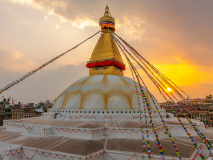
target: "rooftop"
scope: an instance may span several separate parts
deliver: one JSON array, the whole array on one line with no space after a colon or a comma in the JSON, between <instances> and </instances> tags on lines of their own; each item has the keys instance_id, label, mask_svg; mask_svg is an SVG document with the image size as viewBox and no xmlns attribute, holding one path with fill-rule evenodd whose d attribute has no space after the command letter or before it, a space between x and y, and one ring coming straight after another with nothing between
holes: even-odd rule
<instances>
[{"instance_id":1,"label":"rooftop","mask_svg":"<svg viewBox=\"0 0 213 160\"><path fill-rule=\"evenodd\" d=\"M106 143L105 139L96 140L74 139L63 137L53 136L41 138L39 137L31 137L23 136L17 133L13 133L6 131L0 126L0 141L3 142L11 143L19 145L23 145L29 147L36 147L34 148L49 150L62 152L81 155L87 155L100 150L104 149L105 142L106 144L106 150L121 151L127 152L142 153L142 140L124 139L109 139ZM191 157L195 149L193 145L190 140L186 138L179 137L174 139L176 144L179 149L181 156L187 158ZM162 138L160 140L166 156L176 157L176 155L171 142L169 138ZM151 154L160 155L156 141L150 141L151 149ZM200 139L195 139L198 141Z\"/></svg>"}]
</instances>

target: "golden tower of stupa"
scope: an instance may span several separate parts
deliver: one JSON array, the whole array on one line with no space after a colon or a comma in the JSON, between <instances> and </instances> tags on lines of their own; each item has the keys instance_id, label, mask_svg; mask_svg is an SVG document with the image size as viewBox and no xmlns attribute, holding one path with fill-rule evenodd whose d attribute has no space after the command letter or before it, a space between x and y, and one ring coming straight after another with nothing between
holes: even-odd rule
<instances>
[{"instance_id":1,"label":"golden tower of stupa","mask_svg":"<svg viewBox=\"0 0 213 160\"><path fill-rule=\"evenodd\" d=\"M87 66L89 69L89 74L90 76L95 75L114 75L123 76L124 71L125 69L125 65L122 60L120 53L114 40L111 36L110 31L115 32L115 22L109 11L109 7L107 6L106 5L104 16L100 18L99 23L101 27L102 31L101 37L99 39L95 47L91 56L90 61L88 61Z\"/></svg>"}]
</instances>

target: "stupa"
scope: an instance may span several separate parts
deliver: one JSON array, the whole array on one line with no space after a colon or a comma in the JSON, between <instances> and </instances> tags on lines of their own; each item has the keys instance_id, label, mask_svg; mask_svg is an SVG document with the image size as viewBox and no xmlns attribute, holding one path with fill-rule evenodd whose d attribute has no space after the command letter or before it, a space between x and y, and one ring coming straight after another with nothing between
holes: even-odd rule
<instances>
[{"instance_id":1,"label":"stupa","mask_svg":"<svg viewBox=\"0 0 213 160\"><path fill-rule=\"evenodd\" d=\"M4 127L0 127L0 159L9 160L13 160L17 159L22 160L30 159L35 160L57 160L61 159L84 160L93 160L97 159L104 160L113 160L148 159L147 152L143 155L143 149L141 128L137 97L133 79L124 76L126 66L123 61L117 46L110 34L109 31L115 32L115 20L111 15L107 6L104 15L99 22L102 30L101 35L86 66L89 70L89 76L84 77L72 84L59 95L56 100L52 109L50 109L39 118L32 118L16 120L4 120ZM169 130L173 137L183 159L200 159L194 147L176 118L171 114L165 113L164 109L159 110ZM150 93L143 87L145 93L152 111L152 120L155 124L157 133L160 139L164 151L165 159L179 159L176 154L168 135L162 123L155 106L150 97ZM148 131L149 137L145 136L145 139L149 138L151 147L151 155L152 159L161 159L154 133L150 123L144 131ZM209 158L208 151L204 146L196 135L196 133L186 120L182 119L183 123L198 143L203 155ZM213 129L206 129L203 123L198 121L194 121L198 128L203 131L212 143ZM148 112L142 109L143 116L141 120L145 121L144 115ZM159 107L158 101L154 98L155 104Z\"/></svg>"},{"instance_id":2,"label":"stupa","mask_svg":"<svg viewBox=\"0 0 213 160\"><path fill-rule=\"evenodd\" d=\"M115 31L115 25L114 18L110 14L109 9L110 8L106 7L104 15L99 21L102 31L101 35L94 49L90 59L85 66L89 68L89 76L82 78L73 84L58 96L53 107L56 110L51 110L54 112L66 113L70 113L71 110L77 112L84 113L88 114L89 110L92 115L96 113L102 114L113 115L118 113L123 114L131 112L138 112L137 97L135 90L134 82L130 78L124 77L125 65L115 42L111 36L108 30ZM148 99L152 106L154 106L150 100L150 96L146 92ZM154 107L151 108L155 111Z\"/></svg>"}]
</instances>

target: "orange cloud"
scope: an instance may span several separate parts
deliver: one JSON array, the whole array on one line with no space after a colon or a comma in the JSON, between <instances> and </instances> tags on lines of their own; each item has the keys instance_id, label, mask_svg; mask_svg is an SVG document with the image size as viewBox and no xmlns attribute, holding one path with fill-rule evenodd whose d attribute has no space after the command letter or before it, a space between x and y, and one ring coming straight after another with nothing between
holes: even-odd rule
<instances>
[{"instance_id":1,"label":"orange cloud","mask_svg":"<svg viewBox=\"0 0 213 160\"><path fill-rule=\"evenodd\" d=\"M196 95L200 96L201 94L205 94L205 91L200 92L202 91L199 90L203 87L200 86L207 86L212 84L213 78L213 69L209 69L208 67L204 67L199 65L192 64L183 61L183 62L176 64L167 63L165 64L159 63L155 63L155 66L167 77L171 80L177 85L183 89L191 95L193 94ZM206 89L206 93L208 92Z\"/></svg>"},{"instance_id":2,"label":"orange cloud","mask_svg":"<svg viewBox=\"0 0 213 160\"><path fill-rule=\"evenodd\" d=\"M9 52L8 51L7 56L2 57L0 60L0 68L4 68L5 70L19 72L19 73L23 73L29 71L30 68L34 68L36 66L34 62L28 59L25 54L19 51L11 51L13 52Z\"/></svg>"}]
</instances>

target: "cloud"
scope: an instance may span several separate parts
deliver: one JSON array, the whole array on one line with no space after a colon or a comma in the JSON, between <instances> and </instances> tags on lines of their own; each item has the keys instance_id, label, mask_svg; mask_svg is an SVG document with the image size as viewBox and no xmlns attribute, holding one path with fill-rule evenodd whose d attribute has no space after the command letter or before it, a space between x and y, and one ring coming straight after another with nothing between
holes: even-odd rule
<instances>
[{"instance_id":1,"label":"cloud","mask_svg":"<svg viewBox=\"0 0 213 160\"><path fill-rule=\"evenodd\" d=\"M77 26L75 27L82 29L86 26L97 27L98 25L95 21L85 18L80 19L82 18L76 18L76 20L72 22L71 22L73 26Z\"/></svg>"},{"instance_id":2,"label":"cloud","mask_svg":"<svg viewBox=\"0 0 213 160\"><path fill-rule=\"evenodd\" d=\"M41 9L41 6L33 2L35 1L32 0L7 0L15 4L20 4L29 6L39 9Z\"/></svg>"},{"instance_id":3,"label":"cloud","mask_svg":"<svg viewBox=\"0 0 213 160\"><path fill-rule=\"evenodd\" d=\"M78 65L68 65L60 67L56 69L48 69L39 71L35 74L29 77L23 81L6 91L1 94L2 95L6 97L12 96L16 101L25 102L23 103L33 102L46 101L47 99L52 100L57 97L60 93L73 83L81 78L85 76L88 76L89 70L85 67L86 63L87 62L84 62ZM0 88L4 87L8 84L22 76L23 75L17 72L9 71L8 71L4 69L2 70L1 71L1 83Z\"/></svg>"},{"instance_id":4,"label":"cloud","mask_svg":"<svg viewBox=\"0 0 213 160\"><path fill-rule=\"evenodd\" d=\"M45 16L44 20L47 20L48 16L55 16L59 18L60 22L64 23L65 22L71 22L72 25L78 28L82 29L86 26L93 27L95 26L96 28L98 25L98 23L92 19L93 16L89 14L87 14L81 13L83 14L76 13L76 8L72 3L72 1L64 1L54 0L56 1L50 0L44 0L46 1L40 0L9 0L13 3L17 4L21 4L45 10L47 10L48 14L49 15Z\"/></svg>"},{"instance_id":5,"label":"cloud","mask_svg":"<svg viewBox=\"0 0 213 160\"><path fill-rule=\"evenodd\" d=\"M124 16L120 19L122 20L117 20L116 23L116 29L119 30L124 31L120 33L123 34L127 36L128 36L128 41L132 41L135 40L140 41L141 39L141 38L145 32L145 29L144 29L146 25L146 22L143 20L137 17L130 17Z\"/></svg>"},{"instance_id":6,"label":"cloud","mask_svg":"<svg viewBox=\"0 0 213 160\"><path fill-rule=\"evenodd\" d=\"M165 5L166 1L158 2L153 5L149 4L146 11L146 16L145 18L148 22L148 26L146 29L146 33L143 35L147 43L153 43L151 51L155 50L156 54L163 56L170 55L176 55L177 53L176 50L181 51L177 54L182 55L184 59L190 59L190 62L195 65L202 65L206 66L211 65L211 62L213 59L212 55L211 57L213 46L209 44L213 42L213 33L211 29L213 26L212 20L213 11L209 5L213 5L213 1L205 1L204 3L197 1L186 1L183 6L183 1L175 1L169 2ZM152 10L149 10L151 6ZM155 10L155 12L151 11Z\"/></svg>"},{"instance_id":7,"label":"cloud","mask_svg":"<svg viewBox=\"0 0 213 160\"><path fill-rule=\"evenodd\" d=\"M23 73L29 70L29 68L31 68L35 67L35 63L27 58L25 54L20 51L11 51L0 49L0 70L3 69L9 71L19 72Z\"/></svg>"},{"instance_id":8,"label":"cloud","mask_svg":"<svg viewBox=\"0 0 213 160\"><path fill-rule=\"evenodd\" d=\"M59 23L58 25L57 23L55 26L56 29L59 29L60 27Z\"/></svg>"},{"instance_id":9,"label":"cloud","mask_svg":"<svg viewBox=\"0 0 213 160\"><path fill-rule=\"evenodd\" d=\"M183 61L176 64L170 63L162 64L156 64L156 67L165 75L171 79L177 84L180 86L194 86L199 84L200 83L206 83L210 82L206 79L210 79L213 80L213 76L210 76L213 71L213 70L209 71L208 68L196 65L193 65L189 63Z\"/></svg>"},{"instance_id":10,"label":"cloud","mask_svg":"<svg viewBox=\"0 0 213 160\"><path fill-rule=\"evenodd\" d=\"M53 51L59 49L56 42L52 47L52 39L56 39L63 33L60 39L67 36L68 31L71 38L58 45L63 49L63 43L67 43L74 39L73 37L82 37L85 33L89 35L94 31L100 29L98 26L98 20L103 15L106 4L108 4L112 15L116 21L116 33L132 45L135 49L156 66L167 76L195 96L200 94L199 90L208 91L200 88L205 87L212 87L211 83L213 79L213 63L212 65L213 58L212 54L213 48L213 31L212 33L213 23L212 18L213 12L212 7L213 1L207 0L205 2L198 0L175 0L171 1L167 0L156 1L136 0L132 1L124 0L111 1L107 0L102 1L98 0L89 1L81 0L77 1L71 0L29 0L9 0L14 4L24 5L28 7L39 8L38 13L43 12L42 19L45 24L38 22L43 33L36 29L36 36L23 31L23 35L28 35L27 38L33 39L37 37L33 44L40 40L40 37L45 38L44 47L49 46ZM4 56L11 61L10 63L11 67L7 65L8 70L13 71L18 70L14 67L13 63L22 68L24 64L30 61L25 54L14 49L13 51L8 51L2 56L4 60L0 60L3 65L0 64L0 69L5 69ZM44 27L48 28L48 21L54 30L51 35L57 32L58 36L50 36L51 39L46 38ZM82 59L89 54L86 50L82 50ZM66 64L72 61L72 56L66 59ZM30 23L30 19L26 22L22 23L24 25ZM42 53L42 47L36 52ZM16 33L20 33L22 25ZM34 16L37 13L32 12ZM92 46L86 46L93 49ZM21 59L24 62L20 63ZM18 37L24 37L20 35Z\"/></svg>"}]
</instances>

